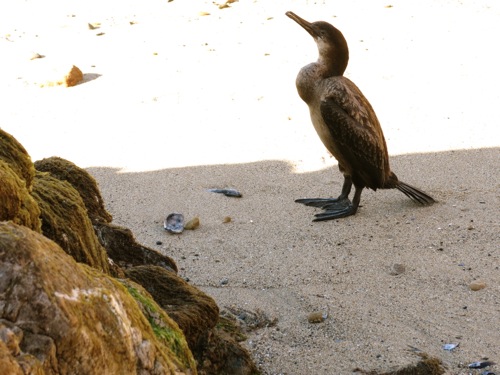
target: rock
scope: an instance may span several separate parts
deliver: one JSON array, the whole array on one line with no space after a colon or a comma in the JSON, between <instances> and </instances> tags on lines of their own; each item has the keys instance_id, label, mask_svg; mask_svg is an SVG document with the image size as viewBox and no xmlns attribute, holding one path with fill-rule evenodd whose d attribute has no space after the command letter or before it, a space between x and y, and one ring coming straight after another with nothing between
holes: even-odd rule
<instances>
[{"instance_id":1,"label":"rock","mask_svg":"<svg viewBox=\"0 0 500 375\"><path fill-rule=\"evenodd\" d=\"M473 291L478 291L482 289L486 288L486 283L480 280L475 280L477 281L473 281L469 286L469 288Z\"/></svg>"},{"instance_id":2,"label":"rock","mask_svg":"<svg viewBox=\"0 0 500 375\"><path fill-rule=\"evenodd\" d=\"M380 371L372 370L368 371L357 368L352 371L358 373L365 375L440 375L447 374L447 367L443 364L442 360L436 357L431 357L425 353L418 353L419 359L416 363L411 363L411 364L386 371Z\"/></svg>"},{"instance_id":3,"label":"rock","mask_svg":"<svg viewBox=\"0 0 500 375\"><path fill-rule=\"evenodd\" d=\"M39 58L44 58L45 56L40 54L36 52L35 52L31 54L30 59L30 60L41 59Z\"/></svg>"},{"instance_id":4,"label":"rock","mask_svg":"<svg viewBox=\"0 0 500 375\"><path fill-rule=\"evenodd\" d=\"M404 264L402 264L396 263L392 265L390 269L389 274L393 276L397 276L403 274L406 270L406 268Z\"/></svg>"},{"instance_id":5,"label":"rock","mask_svg":"<svg viewBox=\"0 0 500 375\"><path fill-rule=\"evenodd\" d=\"M324 321L327 318L328 314L321 312L314 312L308 315L308 322L313 324L316 323L320 323Z\"/></svg>"},{"instance_id":6,"label":"rock","mask_svg":"<svg viewBox=\"0 0 500 375\"><path fill-rule=\"evenodd\" d=\"M4 341L0 340L0 362L3 373L22 374L19 368L30 368L29 373L59 374L63 373L86 374L196 374L195 362L182 333L177 326L142 287L130 281L122 283L88 266L77 263L52 241L29 229L12 223L0 222L0 318L11 323L9 329L13 332L12 325L23 332L20 345L21 355L15 356Z\"/></svg>"},{"instance_id":7,"label":"rock","mask_svg":"<svg viewBox=\"0 0 500 375\"><path fill-rule=\"evenodd\" d=\"M218 325L210 335L203 354L202 361L198 367L199 374L221 374L256 375L260 374L257 368L249 354L244 348L240 346L233 336Z\"/></svg>"},{"instance_id":8,"label":"rock","mask_svg":"<svg viewBox=\"0 0 500 375\"><path fill-rule=\"evenodd\" d=\"M176 322L184 333L191 349L194 353L198 352L203 345L207 338L209 330L215 327L218 320L219 310L214 300L203 292L184 281L181 277L160 267L151 265L146 265L129 268L125 272L127 277L139 284L143 285L151 294L155 300Z\"/></svg>"},{"instance_id":9,"label":"rock","mask_svg":"<svg viewBox=\"0 0 500 375\"><path fill-rule=\"evenodd\" d=\"M75 86L83 80L83 73L79 68L73 65L69 69L67 68L57 69L55 73L54 72L54 77L47 80L46 83L39 85L43 87L64 86L69 87Z\"/></svg>"},{"instance_id":10,"label":"rock","mask_svg":"<svg viewBox=\"0 0 500 375\"><path fill-rule=\"evenodd\" d=\"M194 348L200 374L258 374L257 369L246 350L239 345L232 335L216 325L219 320L218 308L212 298L186 283L176 275L177 267L172 259L137 243L130 230L113 225L94 180L82 169L63 159L49 158L36 163L40 170L35 171L29 155L13 137L0 130L0 372L11 374L107 373L112 374L196 374L197 370L188 343ZM141 286L124 278L131 275L154 294L154 298ZM179 326L187 333L188 342ZM167 311L171 314L178 324L168 316ZM120 265L127 269L127 276Z\"/></svg>"},{"instance_id":11,"label":"rock","mask_svg":"<svg viewBox=\"0 0 500 375\"><path fill-rule=\"evenodd\" d=\"M234 320L237 322L239 327L242 332L249 332L257 330L266 327L271 327L276 325L278 321L277 317L271 318L263 311L259 309L252 311L235 306L226 306L224 311L222 311L221 316L222 317Z\"/></svg>"},{"instance_id":12,"label":"rock","mask_svg":"<svg viewBox=\"0 0 500 375\"><path fill-rule=\"evenodd\" d=\"M68 182L59 180L44 172L37 172L35 178L33 186L33 194L41 210L42 228L42 233L55 242L67 253L77 261L83 263L109 274L109 266L106 252L99 242L95 233L84 203L80 195Z\"/></svg>"},{"instance_id":13,"label":"rock","mask_svg":"<svg viewBox=\"0 0 500 375\"><path fill-rule=\"evenodd\" d=\"M26 188L31 193L32 182L35 174L35 170L31 158L23 146L10 134L0 129L0 160L4 160L20 178L24 180Z\"/></svg>"},{"instance_id":14,"label":"rock","mask_svg":"<svg viewBox=\"0 0 500 375\"><path fill-rule=\"evenodd\" d=\"M200 225L200 221L198 217L196 217L190 220L185 224L184 229L189 230L193 230L197 229Z\"/></svg>"},{"instance_id":15,"label":"rock","mask_svg":"<svg viewBox=\"0 0 500 375\"><path fill-rule=\"evenodd\" d=\"M105 249L109 258L110 258L119 266L123 268L145 265L155 265L175 273L179 272L177 266L173 259L154 250L137 243L132 233L129 229L110 224L102 223L98 223L94 227L100 242Z\"/></svg>"},{"instance_id":16,"label":"rock","mask_svg":"<svg viewBox=\"0 0 500 375\"><path fill-rule=\"evenodd\" d=\"M190 348L198 364L198 374L233 374L244 375L259 374L248 352L240 346L235 338L234 330L230 333L219 327L219 309L212 298L186 282L175 274L157 266L138 266L126 270L126 275L132 280L144 286L152 295L155 300L176 322L185 334Z\"/></svg>"},{"instance_id":17,"label":"rock","mask_svg":"<svg viewBox=\"0 0 500 375\"><path fill-rule=\"evenodd\" d=\"M87 171L77 166L73 163L64 159L57 157L50 157L35 162L34 166L38 171L51 173L50 175L60 180L69 182L78 192L83 200L89 216L93 223L101 222L110 223L112 220L112 215L105 209L104 202L95 180Z\"/></svg>"},{"instance_id":18,"label":"rock","mask_svg":"<svg viewBox=\"0 0 500 375\"><path fill-rule=\"evenodd\" d=\"M5 221L10 220L17 224L23 225L38 232L41 232L40 209L37 203L30 194L25 181L18 175L15 172L5 161L0 159L0 221Z\"/></svg>"},{"instance_id":19,"label":"rock","mask_svg":"<svg viewBox=\"0 0 500 375\"><path fill-rule=\"evenodd\" d=\"M33 164L30 157L22 145L11 135L0 129L0 203L0 220L11 220L15 223L22 225L39 232L41 231L40 210L36 202L31 195L32 187L35 171Z\"/></svg>"}]
</instances>

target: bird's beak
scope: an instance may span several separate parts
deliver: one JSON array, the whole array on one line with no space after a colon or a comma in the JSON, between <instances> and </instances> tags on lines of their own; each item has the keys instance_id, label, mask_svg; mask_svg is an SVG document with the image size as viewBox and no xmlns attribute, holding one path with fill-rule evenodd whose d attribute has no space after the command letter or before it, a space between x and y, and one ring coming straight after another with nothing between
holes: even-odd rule
<instances>
[{"instance_id":1,"label":"bird's beak","mask_svg":"<svg viewBox=\"0 0 500 375\"><path fill-rule=\"evenodd\" d=\"M289 11L287 12L286 13L286 17L287 16L296 22L301 26L315 39L318 35L316 29L313 24L303 19L294 13L290 11Z\"/></svg>"}]
</instances>

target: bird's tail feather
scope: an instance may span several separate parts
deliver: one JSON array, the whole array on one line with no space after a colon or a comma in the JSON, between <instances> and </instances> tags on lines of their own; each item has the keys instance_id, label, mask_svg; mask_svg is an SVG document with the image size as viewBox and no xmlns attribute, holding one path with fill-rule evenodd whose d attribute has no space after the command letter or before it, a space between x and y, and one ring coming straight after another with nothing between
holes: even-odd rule
<instances>
[{"instance_id":1,"label":"bird's tail feather","mask_svg":"<svg viewBox=\"0 0 500 375\"><path fill-rule=\"evenodd\" d=\"M408 197L414 201L423 205L430 205L436 201L429 195L421 190L417 188L400 181L398 181L396 188L403 193Z\"/></svg>"}]
</instances>

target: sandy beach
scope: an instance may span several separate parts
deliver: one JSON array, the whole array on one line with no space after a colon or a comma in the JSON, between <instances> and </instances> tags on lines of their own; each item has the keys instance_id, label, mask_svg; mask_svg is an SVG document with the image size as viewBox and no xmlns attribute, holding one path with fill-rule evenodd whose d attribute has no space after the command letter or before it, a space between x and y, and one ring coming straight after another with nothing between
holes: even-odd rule
<instances>
[{"instance_id":1,"label":"sandy beach","mask_svg":"<svg viewBox=\"0 0 500 375\"><path fill-rule=\"evenodd\" d=\"M57 155L87 169L96 179L115 223L130 228L141 243L169 255L177 262L181 276L214 298L222 310L260 312L276 323L250 332L244 343L264 374L351 374L355 368L384 370L418 361L416 349L442 359L451 374L480 374L482 370L469 370L468 363L486 359L500 363L500 295L499 174L500 148L497 107L500 102L497 46L500 33L500 5L492 1L425 1L412 4L402 1L239 1L222 8L209 1L50 1L16 0L0 5L0 87L2 99L0 127L19 139L34 160ZM311 222L318 210L293 203L295 198L338 196L343 179L335 161L322 145L311 124L307 107L296 94L295 78L300 68L318 57L313 39L284 14L290 9L309 21L324 20L341 29L350 46L350 62L345 75L356 83L373 105L384 130L393 169L400 179L432 194L439 202L431 207L418 207L397 190L363 191L359 212L350 218L318 223ZM200 228L174 236L163 229L164 218L173 211L200 220ZM74 87L40 87L59 71L76 64L84 73L84 82ZM232 198L207 191L212 188L236 188L244 197ZM322 323L309 323L308 315L317 312L327 317ZM485 289L471 291L473 282L485 283ZM450 352L442 348L449 342L459 346ZM45 57L31 60L35 52Z\"/></svg>"}]
</instances>

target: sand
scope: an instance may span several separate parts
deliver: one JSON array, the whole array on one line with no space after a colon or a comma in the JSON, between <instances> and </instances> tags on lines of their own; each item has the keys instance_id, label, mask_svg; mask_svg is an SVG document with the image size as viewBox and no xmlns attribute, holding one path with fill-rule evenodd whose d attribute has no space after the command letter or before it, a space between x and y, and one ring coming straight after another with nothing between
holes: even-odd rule
<instances>
[{"instance_id":1,"label":"sand","mask_svg":"<svg viewBox=\"0 0 500 375\"><path fill-rule=\"evenodd\" d=\"M249 333L243 345L249 349L264 374L351 374L354 368L383 370L418 360L413 347L442 359L452 374L470 374L467 364L485 358L500 362L499 156L498 105L500 101L497 46L500 29L500 6L492 1L423 1L413 4L401 1L314 2L310 1L239 1L223 9L209 1L11 1L0 5L1 102L0 127L17 137L35 160L57 155L88 169L97 180L115 223L130 228L141 243L174 257L184 278L216 299L220 308L259 311L277 323ZM394 172L405 182L421 187L440 202L430 207L418 207L397 191L364 191L357 216L323 223L310 222L317 210L294 203L295 198L338 195L343 178L311 126L307 108L295 92L294 79L300 67L316 59L316 48L310 36L283 14L290 9L308 20L326 20L343 31L350 47L350 62L346 75L360 87L375 108L384 129ZM75 64L84 72L84 83L71 88L40 87L57 69ZM174 236L163 230L163 219L171 212L182 212L186 218L200 217L200 228ZM210 188L236 188L244 197L232 198L206 191ZM309 323L308 316L315 311L328 316L322 323ZM472 292L470 283L484 281L486 288ZM442 350L445 343L460 344L454 351ZM46 57L31 61L33 52Z\"/></svg>"}]
</instances>

